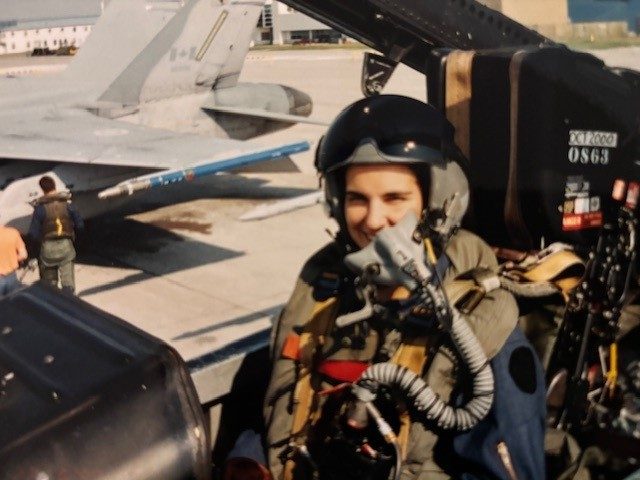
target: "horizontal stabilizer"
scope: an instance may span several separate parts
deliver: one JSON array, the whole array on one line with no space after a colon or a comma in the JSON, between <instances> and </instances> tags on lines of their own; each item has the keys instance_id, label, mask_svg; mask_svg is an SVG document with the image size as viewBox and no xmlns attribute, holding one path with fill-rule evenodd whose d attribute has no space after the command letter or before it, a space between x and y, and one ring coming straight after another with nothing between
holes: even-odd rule
<instances>
[{"instance_id":1,"label":"horizontal stabilizer","mask_svg":"<svg viewBox=\"0 0 640 480\"><path fill-rule=\"evenodd\" d=\"M266 110L225 106L205 105L203 108L210 111L236 115L243 116L247 116L272 120L277 121L295 123L304 123L324 126L328 126L330 122L306 117L302 116L272 112Z\"/></svg>"},{"instance_id":2,"label":"horizontal stabilizer","mask_svg":"<svg viewBox=\"0 0 640 480\"><path fill-rule=\"evenodd\" d=\"M313 191L313 192L299 196L267 204L262 204L239 217L240 221L245 221L258 220L267 218L299 209L309 207L321 203L324 199L324 191Z\"/></svg>"},{"instance_id":3,"label":"horizontal stabilizer","mask_svg":"<svg viewBox=\"0 0 640 480\"><path fill-rule=\"evenodd\" d=\"M308 142L299 142L279 146L274 148L264 149L228 158L194 164L188 168L168 170L134 178L102 191L98 194L98 198L105 199L128 195L144 190L195 179L201 177L231 170L293 154L308 150L310 146Z\"/></svg>"}]
</instances>

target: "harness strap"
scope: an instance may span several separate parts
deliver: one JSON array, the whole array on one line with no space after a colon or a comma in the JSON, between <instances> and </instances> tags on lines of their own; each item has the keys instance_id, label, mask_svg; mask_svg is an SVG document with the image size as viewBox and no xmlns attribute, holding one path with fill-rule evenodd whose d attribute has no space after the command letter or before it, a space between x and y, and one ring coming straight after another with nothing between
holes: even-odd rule
<instances>
[{"instance_id":1,"label":"harness strap","mask_svg":"<svg viewBox=\"0 0 640 480\"><path fill-rule=\"evenodd\" d=\"M300 369L294 393L293 419L291 433L291 437L296 444L304 443L305 434L308 427L313 421L317 415L314 403L317 403L315 391L311 383L312 370L315 358L324 343L326 336L332 328L336 316L338 304L337 297L330 297L325 300L316 302L312 311L311 319L306 326L306 330L299 336L299 362ZM284 480L293 480L293 469L295 465L295 461L291 458L286 461L284 469Z\"/></svg>"},{"instance_id":2,"label":"harness strap","mask_svg":"<svg viewBox=\"0 0 640 480\"><path fill-rule=\"evenodd\" d=\"M400 345L391 360L391 362L405 367L420 376L427 359L428 337L416 337L418 338L406 339ZM401 452L402 460L406 459L410 427L411 423L409 414L407 409L400 414L400 427L397 435L397 439Z\"/></svg>"},{"instance_id":3,"label":"harness strap","mask_svg":"<svg viewBox=\"0 0 640 480\"><path fill-rule=\"evenodd\" d=\"M470 313L480 302L488 292L501 286L496 274L487 269L478 268L468 272L465 276L470 276L471 280L454 280L446 285L445 289L450 303L454 305L464 314ZM429 344L429 337L404 338L400 345L390 361L404 367L421 376L426 363ZM411 422L408 411L403 411L400 415L400 427L397 437L403 461L406 459ZM408 297L409 293L401 286L393 293L394 298Z\"/></svg>"},{"instance_id":4,"label":"harness strap","mask_svg":"<svg viewBox=\"0 0 640 480\"><path fill-rule=\"evenodd\" d=\"M584 261L571 250L565 249L557 249L548 254L541 257L528 255L518 263L508 262L502 266L502 273L505 277L525 285L522 292L527 292L526 284L549 284L562 294L566 301L571 290L577 286L585 271Z\"/></svg>"},{"instance_id":5,"label":"harness strap","mask_svg":"<svg viewBox=\"0 0 640 480\"><path fill-rule=\"evenodd\" d=\"M501 287L500 280L497 274L488 268L478 267L458 276L455 280L446 285L445 288L450 304L455 305L458 310L464 314L469 314L474 310L487 293Z\"/></svg>"},{"instance_id":6,"label":"harness strap","mask_svg":"<svg viewBox=\"0 0 640 480\"><path fill-rule=\"evenodd\" d=\"M458 50L452 52L447 56L446 65L446 78L445 101L446 115L448 119L455 127L454 140L466 157L470 159L470 112L472 89L472 79L471 75L474 51L464 51Z\"/></svg>"},{"instance_id":7,"label":"harness strap","mask_svg":"<svg viewBox=\"0 0 640 480\"><path fill-rule=\"evenodd\" d=\"M303 445L308 428L316 422L320 413L316 392L312 384L312 373L326 336L330 333L337 315L338 297L330 297L325 300L316 302L312 311L311 320L306 326L304 332L298 336L294 334L287 338L281 355L299 362L299 373L293 396L294 402L291 438L295 445ZM472 311L486 294L490 285L497 285L490 281L487 273L478 269L467 273L472 278L468 280L455 280L445 286L449 301L464 313ZM391 361L403 366L421 376L427 359L428 337L405 338L396 351ZM403 412L400 416L400 430L398 434L398 441L401 449L402 459L406 457L411 422L408 412ZM284 480L293 480L294 458L289 458L285 463ZM403 287L399 287L392 294L393 299L408 298L409 292ZM449 264L447 259L442 265Z\"/></svg>"}]
</instances>

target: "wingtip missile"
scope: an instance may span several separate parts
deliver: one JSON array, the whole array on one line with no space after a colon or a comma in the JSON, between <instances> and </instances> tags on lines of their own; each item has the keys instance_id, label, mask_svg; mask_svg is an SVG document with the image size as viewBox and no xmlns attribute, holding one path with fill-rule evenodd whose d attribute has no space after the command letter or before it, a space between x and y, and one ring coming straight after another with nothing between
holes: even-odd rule
<instances>
[{"instance_id":1,"label":"wingtip missile","mask_svg":"<svg viewBox=\"0 0 640 480\"><path fill-rule=\"evenodd\" d=\"M148 189L191 180L201 177L235 169L261 162L275 159L309 150L310 146L309 142L304 141L237 155L231 158L200 163L188 169L165 170L157 173L131 179L99 192L97 197L102 200L129 195Z\"/></svg>"},{"instance_id":2,"label":"wingtip missile","mask_svg":"<svg viewBox=\"0 0 640 480\"><path fill-rule=\"evenodd\" d=\"M104 200L117 197L130 195L143 190L151 188L151 181L147 179L145 180L141 180L128 182L114 186L101 191L97 194L99 199Z\"/></svg>"}]
</instances>

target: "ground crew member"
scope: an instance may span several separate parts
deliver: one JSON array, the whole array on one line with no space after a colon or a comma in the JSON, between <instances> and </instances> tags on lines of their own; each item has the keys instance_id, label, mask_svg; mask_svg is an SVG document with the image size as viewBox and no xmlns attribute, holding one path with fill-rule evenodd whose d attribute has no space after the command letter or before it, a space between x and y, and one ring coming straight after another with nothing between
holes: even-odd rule
<instances>
[{"instance_id":1,"label":"ground crew member","mask_svg":"<svg viewBox=\"0 0 640 480\"><path fill-rule=\"evenodd\" d=\"M407 97L384 95L360 100L345 109L329 128L318 149L315 164L323 178L329 211L341 227L334 241L312 256L304 266L290 300L274 326L272 342L273 369L265 400L266 442L268 465L274 480L329 479L420 479L461 478L544 479L544 387L540 363L517 326L518 308L512 295L488 281L468 295L474 301L455 301L451 292L449 306L443 290L462 284L461 275L492 271L498 265L490 247L472 233L459 229L469 198L468 183L462 168L465 160L453 141L453 128L435 108ZM372 400L367 391L380 384L368 377L372 363L392 373L387 380L393 384ZM457 326L472 331L462 342L477 340L474 348L458 347L455 330L438 324L447 322L444 310ZM379 262L358 272L355 268L357 254L379 256ZM419 284L415 271L425 269L415 259L430 258L431 278ZM420 291L430 291L431 304L411 292L409 285L422 285ZM406 256L407 250L396 246L417 243L418 248ZM376 426L380 416L395 432ZM489 379L483 388L477 380L481 371ZM472 349L484 361L469 360ZM408 234L401 236L407 222L413 222ZM373 307L367 309L366 298L373 298ZM394 443L395 452L381 439Z\"/></svg>"},{"instance_id":2,"label":"ground crew member","mask_svg":"<svg viewBox=\"0 0 640 480\"><path fill-rule=\"evenodd\" d=\"M20 263L27 259L27 251L24 243L18 231L13 228L0 225L0 297L8 294L18 288L20 284L17 277L16 272Z\"/></svg>"},{"instance_id":3,"label":"ground crew member","mask_svg":"<svg viewBox=\"0 0 640 480\"><path fill-rule=\"evenodd\" d=\"M75 292L74 262L76 255L74 244L76 233L84 228L83 220L71 202L71 196L69 192L57 192L55 182L50 176L44 176L40 179L39 184L44 194L36 202L29 230L29 236L36 242L40 242L40 252L38 261L41 280L57 288L59 284L63 289Z\"/></svg>"}]
</instances>

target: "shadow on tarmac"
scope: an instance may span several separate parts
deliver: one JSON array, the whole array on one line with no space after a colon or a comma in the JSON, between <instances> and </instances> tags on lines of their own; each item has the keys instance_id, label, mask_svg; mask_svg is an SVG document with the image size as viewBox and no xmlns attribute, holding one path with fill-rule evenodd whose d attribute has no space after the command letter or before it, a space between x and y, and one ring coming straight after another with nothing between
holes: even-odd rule
<instances>
[{"instance_id":1,"label":"shadow on tarmac","mask_svg":"<svg viewBox=\"0 0 640 480\"><path fill-rule=\"evenodd\" d=\"M253 312L249 314L236 317L223 322L219 322L196 330L185 332L171 339L171 341L176 341L198 336L235 325L241 325L266 317L274 317L281 311L285 304L279 304L259 311Z\"/></svg>"},{"instance_id":2,"label":"shadow on tarmac","mask_svg":"<svg viewBox=\"0 0 640 480\"><path fill-rule=\"evenodd\" d=\"M181 235L173 230L179 230L207 234L211 233L212 223L207 219L189 218L157 220L153 222L141 222L125 216L200 199L243 199L254 200L285 199L311 192L310 188L268 186L265 179L249 178L239 175L220 175L182 184L172 185L137 196L115 211L86 221L85 231L77 243L77 264L104 267L134 268L140 271L106 284L92 287L79 292L80 296L91 295L139 283L150 278L235 258L246 253L216 246Z\"/></svg>"},{"instance_id":3,"label":"shadow on tarmac","mask_svg":"<svg viewBox=\"0 0 640 480\"><path fill-rule=\"evenodd\" d=\"M224 248L187 238L164 228L126 218L103 218L87 221L84 234L77 246L78 253L77 264L108 267L134 268L142 271L133 273L121 279L77 292L81 296L91 295L141 282L155 276L159 276L204 265L218 262L241 256L244 252ZM196 223L195 228L200 229L207 225ZM176 248L172 245L180 243Z\"/></svg>"},{"instance_id":4,"label":"shadow on tarmac","mask_svg":"<svg viewBox=\"0 0 640 480\"><path fill-rule=\"evenodd\" d=\"M310 188L286 186L270 186L267 179L259 178L252 178L240 175L217 175L210 177L200 178L190 182L170 185L143 193L135 197L129 202L117 210L117 214L124 216L135 213L139 213L179 203L205 199L235 199L258 200L274 200L291 198L315 191L315 188Z\"/></svg>"}]
</instances>

